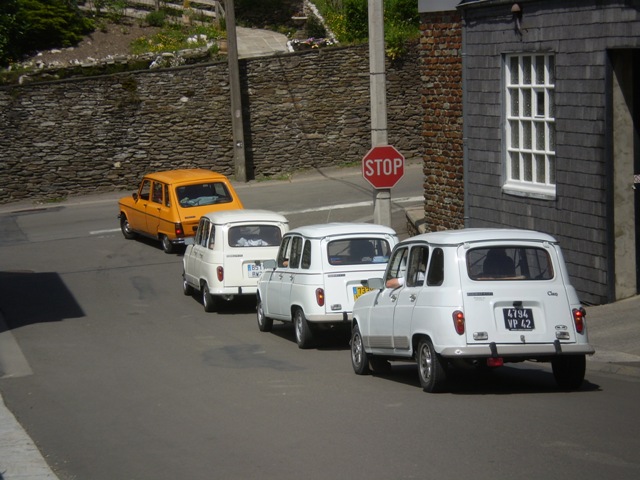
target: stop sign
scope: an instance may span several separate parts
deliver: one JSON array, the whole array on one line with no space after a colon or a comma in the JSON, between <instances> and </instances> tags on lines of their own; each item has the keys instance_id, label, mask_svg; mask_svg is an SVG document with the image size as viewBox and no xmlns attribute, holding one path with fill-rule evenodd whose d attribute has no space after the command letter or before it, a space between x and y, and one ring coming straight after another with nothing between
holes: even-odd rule
<instances>
[{"instance_id":1,"label":"stop sign","mask_svg":"<svg viewBox=\"0 0 640 480\"><path fill-rule=\"evenodd\" d=\"M363 157L362 164L362 170L363 176L374 188L381 189L391 189L401 179L404 174L404 168L405 158L395 147L388 145L374 147Z\"/></svg>"}]
</instances>

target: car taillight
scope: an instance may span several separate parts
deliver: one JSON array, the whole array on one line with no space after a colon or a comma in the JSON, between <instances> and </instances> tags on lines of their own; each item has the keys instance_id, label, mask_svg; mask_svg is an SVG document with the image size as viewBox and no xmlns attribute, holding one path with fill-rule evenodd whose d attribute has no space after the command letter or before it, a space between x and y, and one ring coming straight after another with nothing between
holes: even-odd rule
<instances>
[{"instance_id":1,"label":"car taillight","mask_svg":"<svg viewBox=\"0 0 640 480\"><path fill-rule=\"evenodd\" d=\"M176 237L183 237L184 235L184 231L182 226L181 223L176 223L175 226L175 233Z\"/></svg>"},{"instance_id":2,"label":"car taillight","mask_svg":"<svg viewBox=\"0 0 640 480\"><path fill-rule=\"evenodd\" d=\"M459 335L463 335L465 331L465 320L464 313L458 310L453 312L452 316L454 324L454 327L456 331Z\"/></svg>"},{"instance_id":3,"label":"car taillight","mask_svg":"<svg viewBox=\"0 0 640 480\"><path fill-rule=\"evenodd\" d=\"M324 290L321 288L317 288L315 294L316 292L316 300L318 305L320 306L324 306L325 302Z\"/></svg>"},{"instance_id":4,"label":"car taillight","mask_svg":"<svg viewBox=\"0 0 640 480\"><path fill-rule=\"evenodd\" d=\"M583 333L585 328L585 323L586 311L582 308L577 308L572 310L574 322L577 333Z\"/></svg>"},{"instance_id":5,"label":"car taillight","mask_svg":"<svg viewBox=\"0 0 640 480\"><path fill-rule=\"evenodd\" d=\"M222 282L224 278L224 270L222 266L218 266L216 270L217 276L218 281Z\"/></svg>"}]
</instances>

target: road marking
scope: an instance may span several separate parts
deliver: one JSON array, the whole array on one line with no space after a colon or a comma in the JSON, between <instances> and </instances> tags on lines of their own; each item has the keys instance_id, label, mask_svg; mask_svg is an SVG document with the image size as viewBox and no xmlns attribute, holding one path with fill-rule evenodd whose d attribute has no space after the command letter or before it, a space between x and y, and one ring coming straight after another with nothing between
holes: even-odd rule
<instances>
[{"instance_id":1,"label":"road marking","mask_svg":"<svg viewBox=\"0 0 640 480\"><path fill-rule=\"evenodd\" d=\"M276 212L282 215L290 215L331 210L335 210L360 207L373 206L373 200L367 201L318 207L313 208L289 211L282 211ZM391 200L392 203L401 203L422 202L425 198L421 196L414 197L403 197ZM115 228L111 229L99 230L89 232L90 235L99 235L117 232L120 231L120 228Z\"/></svg>"}]
</instances>

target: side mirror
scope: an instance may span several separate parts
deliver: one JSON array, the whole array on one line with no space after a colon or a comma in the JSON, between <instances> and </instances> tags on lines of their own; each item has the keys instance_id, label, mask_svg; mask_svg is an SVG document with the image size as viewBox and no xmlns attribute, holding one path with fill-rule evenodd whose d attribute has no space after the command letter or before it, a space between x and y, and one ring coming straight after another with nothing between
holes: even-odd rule
<instances>
[{"instance_id":1,"label":"side mirror","mask_svg":"<svg viewBox=\"0 0 640 480\"><path fill-rule=\"evenodd\" d=\"M263 268L266 270L271 269L275 269L276 267L276 261L272 259L270 259L262 262Z\"/></svg>"},{"instance_id":2,"label":"side mirror","mask_svg":"<svg viewBox=\"0 0 640 480\"><path fill-rule=\"evenodd\" d=\"M136 192L132 193L132 196L135 202L136 201L137 203L139 196L138 198L138 194L139 193Z\"/></svg>"},{"instance_id":3,"label":"side mirror","mask_svg":"<svg viewBox=\"0 0 640 480\"><path fill-rule=\"evenodd\" d=\"M385 287L385 283L383 279L381 278L371 278L363 282L363 284L373 290L380 290L384 288Z\"/></svg>"},{"instance_id":4,"label":"side mirror","mask_svg":"<svg viewBox=\"0 0 640 480\"><path fill-rule=\"evenodd\" d=\"M186 246L195 244L195 237L189 236L191 237L185 237L184 241L184 245Z\"/></svg>"}]
</instances>

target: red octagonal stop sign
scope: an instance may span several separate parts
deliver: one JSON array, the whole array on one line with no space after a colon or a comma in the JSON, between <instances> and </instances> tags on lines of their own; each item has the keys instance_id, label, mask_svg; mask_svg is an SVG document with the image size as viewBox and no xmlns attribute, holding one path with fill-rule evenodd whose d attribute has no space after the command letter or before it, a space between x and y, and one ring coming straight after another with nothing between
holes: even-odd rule
<instances>
[{"instance_id":1,"label":"red octagonal stop sign","mask_svg":"<svg viewBox=\"0 0 640 480\"><path fill-rule=\"evenodd\" d=\"M387 145L373 147L363 158L362 163L362 170L363 176L374 188L381 189L391 189L401 179L404 174L404 170L405 158L394 146Z\"/></svg>"}]
</instances>

